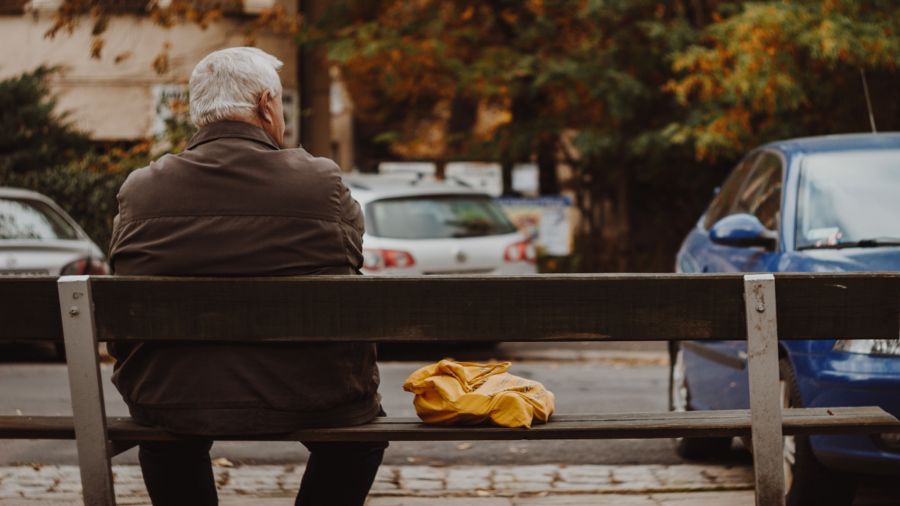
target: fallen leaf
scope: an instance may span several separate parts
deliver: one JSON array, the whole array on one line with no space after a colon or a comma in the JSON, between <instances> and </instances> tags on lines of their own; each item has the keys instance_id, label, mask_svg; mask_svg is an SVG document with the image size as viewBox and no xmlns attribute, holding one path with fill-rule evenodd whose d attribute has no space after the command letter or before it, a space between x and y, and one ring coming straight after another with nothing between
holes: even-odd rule
<instances>
[{"instance_id":1,"label":"fallen leaf","mask_svg":"<svg viewBox=\"0 0 900 506\"><path fill-rule=\"evenodd\" d=\"M212 461L212 464L217 467L228 468L232 468L236 466L226 458L220 457Z\"/></svg>"}]
</instances>

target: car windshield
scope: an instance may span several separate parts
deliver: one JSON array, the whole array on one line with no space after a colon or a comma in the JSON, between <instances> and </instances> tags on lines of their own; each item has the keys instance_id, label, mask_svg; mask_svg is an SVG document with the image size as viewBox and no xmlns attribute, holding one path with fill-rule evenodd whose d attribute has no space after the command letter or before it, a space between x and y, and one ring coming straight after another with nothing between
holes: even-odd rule
<instances>
[{"instance_id":1,"label":"car windshield","mask_svg":"<svg viewBox=\"0 0 900 506\"><path fill-rule=\"evenodd\" d=\"M385 199L372 202L368 205L369 225L369 233L373 236L402 239L429 239L485 236L506 234L516 232L515 228L500 208L488 196L448 195Z\"/></svg>"},{"instance_id":2,"label":"car windshield","mask_svg":"<svg viewBox=\"0 0 900 506\"><path fill-rule=\"evenodd\" d=\"M900 150L874 150L812 155L805 159L802 167L798 202L797 249L820 248L837 248L857 245L872 246L896 244L900 239L900 197Z\"/></svg>"},{"instance_id":3,"label":"car windshield","mask_svg":"<svg viewBox=\"0 0 900 506\"><path fill-rule=\"evenodd\" d=\"M78 235L75 229L65 221L65 219L44 203L39 201L33 200L6 198L0 198L0 240L33 240L78 239Z\"/></svg>"}]
</instances>

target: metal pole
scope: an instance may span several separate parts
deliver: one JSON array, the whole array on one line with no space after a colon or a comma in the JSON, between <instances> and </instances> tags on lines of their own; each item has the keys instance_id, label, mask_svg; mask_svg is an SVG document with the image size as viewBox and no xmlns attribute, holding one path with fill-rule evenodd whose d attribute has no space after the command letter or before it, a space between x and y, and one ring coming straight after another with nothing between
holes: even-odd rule
<instances>
[{"instance_id":1,"label":"metal pole","mask_svg":"<svg viewBox=\"0 0 900 506\"><path fill-rule=\"evenodd\" d=\"M115 499L106 424L106 418L99 364L93 307L89 276L64 276L59 279L58 288L73 412L73 417L84 502L85 506L115 506Z\"/></svg>"},{"instance_id":2,"label":"metal pole","mask_svg":"<svg viewBox=\"0 0 900 506\"><path fill-rule=\"evenodd\" d=\"M775 282L773 274L744 275L744 291L747 331L748 360L751 420L751 434L756 491L756 506L776 506L785 504L785 496L782 424L782 408L780 394Z\"/></svg>"}]
</instances>

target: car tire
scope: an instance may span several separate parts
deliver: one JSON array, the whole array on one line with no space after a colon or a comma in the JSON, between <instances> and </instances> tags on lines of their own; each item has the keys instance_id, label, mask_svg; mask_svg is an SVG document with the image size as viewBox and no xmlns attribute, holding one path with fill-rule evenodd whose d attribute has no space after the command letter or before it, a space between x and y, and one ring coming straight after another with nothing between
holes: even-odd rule
<instances>
[{"instance_id":1,"label":"car tire","mask_svg":"<svg viewBox=\"0 0 900 506\"><path fill-rule=\"evenodd\" d=\"M683 352L677 343L669 343L670 360L669 383L669 411L688 411L692 410L690 403L690 389L688 384L683 356ZM673 439L676 453L683 458L690 460L709 460L721 458L728 454L731 448L732 438L691 438L679 437Z\"/></svg>"},{"instance_id":2,"label":"car tire","mask_svg":"<svg viewBox=\"0 0 900 506\"><path fill-rule=\"evenodd\" d=\"M849 506L853 504L857 484L855 476L826 468L816 459L811 446L809 436L784 436L784 459L786 506L801 506L815 504L827 504L833 506ZM782 407L803 407L796 377L787 358L781 358L779 365L781 380Z\"/></svg>"}]
</instances>

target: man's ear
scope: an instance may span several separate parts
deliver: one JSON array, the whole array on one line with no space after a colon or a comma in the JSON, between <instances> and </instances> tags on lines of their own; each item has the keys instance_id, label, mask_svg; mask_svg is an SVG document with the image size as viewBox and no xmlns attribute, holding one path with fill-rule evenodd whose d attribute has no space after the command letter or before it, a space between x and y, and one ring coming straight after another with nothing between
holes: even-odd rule
<instances>
[{"instance_id":1,"label":"man's ear","mask_svg":"<svg viewBox=\"0 0 900 506\"><path fill-rule=\"evenodd\" d=\"M261 94L257 104L257 115L266 123L273 123L274 119L273 120L272 110L270 106L271 98L271 93L267 90Z\"/></svg>"}]
</instances>

